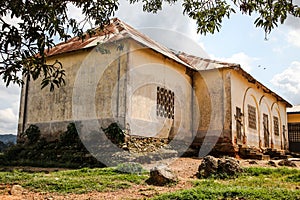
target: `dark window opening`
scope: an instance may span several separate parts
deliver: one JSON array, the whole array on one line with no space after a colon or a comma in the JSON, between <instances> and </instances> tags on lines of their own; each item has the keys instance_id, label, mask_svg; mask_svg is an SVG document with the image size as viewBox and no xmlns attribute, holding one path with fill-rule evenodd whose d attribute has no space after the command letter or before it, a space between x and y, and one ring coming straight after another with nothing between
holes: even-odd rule
<instances>
[{"instance_id":1,"label":"dark window opening","mask_svg":"<svg viewBox=\"0 0 300 200\"><path fill-rule=\"evenodd\" d=\"M256 130L256 108L254 106L248 105L248 120L249 128L251 128Z\"/></svg>"},{"instance_id":2,"label":"dark window opening","mask_svg":"<svg viewBox=\"0 0 300 200\"><path fill-rule=\"evenodd\" d=\"M241 140L242 132L241 127L242 129L242 115L241 108L237 107L236 108L236 127L237 135L237 139Z\"/></svg>"},{"instance_id":3,"label":"dark window opening","mask_svg":"<svg viewBox=\"0 0 300 200\"><path fill-rule=\"evenodd\" d=\"M273 118L274 124L274 135L275 135L279 136L279 121L278 117L274 116Z\"/></svg>"},{"instance_id":4,"label":"dark window opening","mask_svg":"<svg viewBox=\"0 0 300 200\"><path fill-rule=\"evenodd\" d=\"M267 114L263 114L263 125L264 135L264 139L265 147L269 147L269 135L270 137L269 128L269 121L268 116Z\"/></svg>"}]
</instances>

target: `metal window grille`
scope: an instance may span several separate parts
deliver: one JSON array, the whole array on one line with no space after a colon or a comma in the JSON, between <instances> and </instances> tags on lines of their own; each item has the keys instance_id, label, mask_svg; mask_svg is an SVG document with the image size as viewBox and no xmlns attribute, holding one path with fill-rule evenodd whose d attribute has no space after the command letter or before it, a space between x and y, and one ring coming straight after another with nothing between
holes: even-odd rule
<instances>
[{"instance_id":1,"label":"metal window grille","mask_svg":"<svg viewBox=\"0 0 300 200\"><path fill-rule=\"evenodd\" d=\"M288 126L288 132L289 138L289 142L300 142L300 123L289 123Z\"/></svg>"},{"instance_id":2,"label":"metal window grille","mask_svg":"<svg viewBox=\"0 0 300 200\"><path fill-rule=\"evenodd\" d=\"M157 87L157 108L156 110L157 116L172 119L174 119L174 102L175 96L173 91L160 87Z\"/></svg>"}]
</instances>

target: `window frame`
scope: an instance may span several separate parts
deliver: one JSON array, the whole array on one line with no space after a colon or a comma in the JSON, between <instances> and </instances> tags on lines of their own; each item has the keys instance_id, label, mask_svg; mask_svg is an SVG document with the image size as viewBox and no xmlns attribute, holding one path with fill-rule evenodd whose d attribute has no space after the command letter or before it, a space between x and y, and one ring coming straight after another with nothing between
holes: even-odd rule
<instances>
[{"instance_id":1,"label":"window frame","mask_svg":"<svg viewBox=\"0 0 300 200\"><path fill-rule=\"evenodd\" d=\"M257 118L256 107L249 104L248 105L248 127L254 130L257 130Z\"/></svg>"}]
</instances>

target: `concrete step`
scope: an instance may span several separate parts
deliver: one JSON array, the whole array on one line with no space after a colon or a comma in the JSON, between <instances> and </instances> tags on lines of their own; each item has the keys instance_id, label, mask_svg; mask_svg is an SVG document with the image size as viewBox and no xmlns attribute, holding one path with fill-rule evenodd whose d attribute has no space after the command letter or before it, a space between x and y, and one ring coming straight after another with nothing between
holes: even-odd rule
<instances>
[{"instance_id":1,"label":"concrete step","mask_svg":"<svg viewBox=\"0 0 300 200\"><path fill-rule=\"evenodd\" d=\"M271 159L278 160L285 159L283 160L293 158L293 156L289 155L280 155L282 156L274 157Z\"/></svg>"},{"instance_id":2,"label":"concrete step","mask_svg":"<svg viewBox=\"0 0 300 200\"><path fill-rule=\"evenodd\" d=\"M268 148L268 150L267 148L264 152L265 155L268 155L272 158L285 156L285 151L281 150Z\"/></svg>"}]
</instances>

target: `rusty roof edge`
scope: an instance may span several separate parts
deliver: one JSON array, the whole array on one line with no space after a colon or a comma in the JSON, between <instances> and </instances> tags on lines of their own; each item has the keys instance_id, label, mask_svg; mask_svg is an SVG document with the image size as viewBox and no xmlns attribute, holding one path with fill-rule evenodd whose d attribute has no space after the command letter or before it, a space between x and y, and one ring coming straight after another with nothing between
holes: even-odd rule
<instances>
[{"instance_id":1,"label":"rusty roof edge","mask_svg":"<svg viewBox=\"0 0 300 200\"><path fill-rule=\"evenodd\" d=\"M236 68L239 68L234 70L241 71L242 75L250 81L250 82L253 81L262 87L263 91L264 89L266 90L272 95L276 97L277 100L285 103L287 107L291 108L292 107L294 106L282 97L276 93L274 92L266 86L257 80L250 74L247 72L239 65L240 66L236 66Z\"/></svg>"},{"instance_id":2,"label":"rusty roof edge","mask_svg":"<svg viewBox=\"0 0 300 200\"><path fill-rule=\"evenodd\" d=\"M293 107L291 103L290 103L279 95L254 78L254 77L243 69L240 64L234 63L228 63L220 61L202 58L196 56L190 55L187 54L183 52L180 52L176 55L181 59L183 59L179 57L180 55L192 57L209 63L213 63L221 65L223 65L222 69L223 67L224 70L224 68L233 69L237 71L241 71L242 75L250 82L253 82L259 84L262 88L266 90L271 94L276 97L277 100L280 101L284 102L287 106L288 107ZM221 68L213 68L215 69L210 69L196 70L199 71L204 71L217 69L221 69ZM184 62L186 62L185 60Z\"/></svg>"},{"instance_id":3,"label":"rusty roof edge","mask_svg":"<svg viewBox=\"0 0 300 200\"><path fill-rule=\"evenodd\" d=\"M114 40L114 36L115 38L121 32L115 33L111 33L108 40L104 41L103 44L108 43L115 42L121 40L130 38L139 43L159 53L164 55L172 60L176 62L192 69L194 69L192 66L178 58L178 56L168 48L155 41L146 35L135 30L134 28L122 21L117 18L113 18L110 23L117 23L125 30L128 35L126 36L123 35L122 38L121 38ZM75 52L80 50L89 49L95 47L100 42L101 42L99 38L107 37L105 36L95 36L97 37L93 39L91 38L86 39L88 40L92 39L92 42L78 49L75 49L59 52L48 55L49 59L51 57L60 55L66 53L70 53ZM57 44L53 49L58 48L69 42L61 42L61 43ZM73 37L68 41L71 42L76 39L80 40L81 39L77 37ZM98 41L97 43L94 41Z\"/></svg>"},{"instance_id":4,"label":"rusty roof edge","mask_svg":"<svg viewBox=\"0 0 300 200\"><path fill-rule=\"evenodd\" d=\"M130 38L139 43L146 46L151 49L161 54L162 54L176 62L185 66L186 67L193 69L194 69L193 66L192 66L185 62L181 59L170 49L152 39L148 36L142 33L137 31L132 27L124 22L119 20L119 24L120 23L124 26L122 27L128 31L126 32L130 34ZM131 31L135 31L138 35L136 35ZM129 28L133 30L131 30L127 29ZM151 44L151 43L154 45L153 47Z\"/></svg>"},{"instance_id":5,"label":"rusty roof edge","mask_svg":"<svg viewBox=\"0 0 300 200\"><path fill-rule=\"evenodd\" d=\"M89 45L79 49L75 49L70 51L62 52L55 54L47 56L49 58L57 56L64 54L71 53L73 53L77 51L81 51L90 49L94 48L99 44L94 44L96 45ZM126 37L120 38L116 40L109 40L105 42L105 44L109 44L120 41L128 39L132 39L131 37L127 36Z\"/></svg>"},{"instance_id":6,"label":"rusty roof edge","mask_svg":"<svg viewBox=\"0 0 300 200\"><path fill-rule=\"evenodd\" d=\"M191 59L191 57L198 60L201 60L208 63L212 63L224 66L224 67L221 68L229 67L240 66L240 64L234 63L230 63L216 60L212 59L197 57L199 56L190 55L184 52L180 52L180 50L176 55L178 58L183 59L179 56L183 55L182 56L190 57Z\"/></svg>"}]
</instances>

